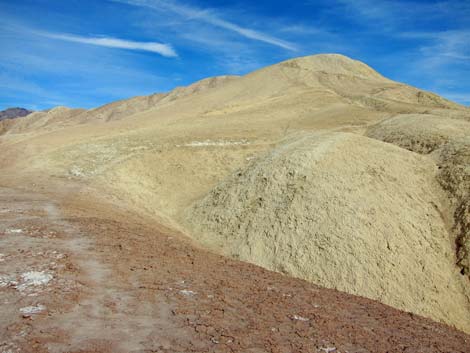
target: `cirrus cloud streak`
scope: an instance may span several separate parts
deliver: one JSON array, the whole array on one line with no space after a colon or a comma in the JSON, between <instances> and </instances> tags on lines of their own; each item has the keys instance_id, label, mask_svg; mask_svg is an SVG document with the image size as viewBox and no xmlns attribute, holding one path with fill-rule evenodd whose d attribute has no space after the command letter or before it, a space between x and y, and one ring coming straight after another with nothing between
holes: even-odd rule
<instances>
[{"instance_id":1,"label":"cirrus cloud streak","mask_svg":"<svg viewBox=\"0 0 470 353\"><path fill-rule=\"evenodd\" d=\"M57 33L40 32L36 33L46 37L71 42L86 44L105 47L132 50L141 50L156 53L166 57L177 57L178 55L171 45L154 42L140 42L121 39L110 37L87 37L61 33Z\"/></svg>"},{"instance_id":2,"label":"cirrus cloud streak","mask_svg":"<svg viewBox=\"0 0 470 353\"><path fill-rule=\"evenodd\" d=\"M209 9L200 8L183 4L172 0L110 0L116 2L141 7L147 8L159 11L169 11L181 16L189 20L195 20L207 23L213 26L233 32L243 37L275 46L291 51L297 51L298 49L295 44L273 36L269 34L253 29L241 26L233 22L224 19L217 15L213 10Z\"/></svg>"}]
</instances>

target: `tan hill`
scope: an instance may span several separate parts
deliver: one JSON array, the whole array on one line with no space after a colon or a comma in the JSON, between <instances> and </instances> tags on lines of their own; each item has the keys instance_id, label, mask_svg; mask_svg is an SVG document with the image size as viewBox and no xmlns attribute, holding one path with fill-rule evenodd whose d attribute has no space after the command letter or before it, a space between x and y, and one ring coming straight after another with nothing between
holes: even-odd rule
<instances>
[{"instance_id":1,"label":"tan hill","mask_svg":"<svg viewBox=\"0 0 470 353\"><path fill-rule=\"evenodd\" d=\"M445 119L432 115L399 115L370 127L367 132L368 136L397 145L403 148L422 154L429 154L438 166L439 170L437 178L443 189L447 191L451 203L450 212L453 218L452 228L456 242L457 262L463 274L470 275L470 120Z\"/></svg>"},{"instance_id":2,"label":"tan hill","mask_svg":"<svg viewBox=\"0 0 470 353\"><path fill-rule=\"evenodd\" d=\"M84 112L75 119L70 119L70 114L64 113L61 123L103 122L131 117L135 114L146 112L153 116L159 111L180 116L188 114L203 115L209 118L235 114L259 114L261 110L284 113L288 105L293 110L288 117L283 118L291 123L306 124L320 123L318 119L327 112L323 111L315 112L322 107L327 107L331 115L340 115L345 106L350 109L350 116L361 110L380 112L423 112L423 110L449 108L461 110L465 108L431 93L388 80L366 65L341 55L331 54L312 56L291 60L254 72L243 77L231 76L221 76L200 81L187 87L180 87L166 94L158 94L119 101ZM337 116L334 122L322 122L340 126L344 121ZM48 125L53 125L58 120L52 120Z\"/></svg>"},{"instance_id":3,"label":"tan hill","mask_svg":"<svg viewBox=\"0 0 470 353\"><path fill-rule=\"evenodd\" d=\"M100 121L107 122L113 120L117 120L131 115L137 112L146 110L155 105L165 95L161 94L154 94L149 96L141 96L114 102L82 113L76 120L81 123L89 121Z\"/></svg>"},{"instance_id":4,"label":"tan hill","mask_svg":"<svg viewBox=\"0 0 470 353\"><path fill-rule=\"evenodd\" d=\"M36 117L27 117L21 125L16 121L0 139L1 146L0 165L3 175L33 183L38 187L51 188L55 179L92 189L101 197L153 218L158 222L182 231L197 240L203 238L206 245L215 249L218 239L209 225L204 229L195 221L188 221L187 215L217 191L223 194L231 190L229 181L238 170L266 170L267 185L277 185L276 172L261 156L279 153L286 140L288 152L297 157L296 140L306 132L346 132L362 135L371 125L400 114L433 115L442 120L449 117L462 123L469 119L469 109L435 95L385 78L365 64L340 55L330 54L294 59L262 69L241 77L227 77L204 80L186 88L178 88L171 92L117 102L89 111L63 109L51 118L45 111ZM362 195L371 199L370 213L390 217L376 226L387 233L401 251L396 271L385 271L391 260L383 241L367 244L358 238L350 249L340 248L344 264L355 264L358 273L373 274L369 287L358 279L347 278L354 275L347 266L336 266L333 260L319 257L314 259L322 276L291 271L295 275L352 293L379 299L394 306L450 323L470 332L470 327L462 316L467 310L464 299L469 286L467 277L456 277L458 258L452 247L456 232L447 230L448 221L452 218L451 202L433 181L437 166L435 160L353 135L354 137L338 137L344 147L333 149L326 138L317 143L341 162L334 162L307 143L306 156L323 155L334 181L318 171L307 175L319 177L318 186L310 186L299 200L299 209L309 209L300 202L317 198L326 202L331 183L348 194L343 203L328 205L331 216L321 218L324 229L336 229L335 235L339 240L349 228L341 224L341 215L348 210L348 219L363 230L365 239L371 239L374 229L363 215L349 212L353 203L360 206L361 192L367 192L367 187L359 183L359 175L371 163L377 173L370 176L376 195ZM288 257L288 242L301 233L305 239L312 236L313 229L298 229L294 223L291 230L277 237L280 264L263 266L280 270L298 267L295 251ZM422 283L419 279L425 271L428 278L447 278L448 297L455 297L455 302L448 303L443 283ZM241 199L237 207L247 215L258 212L258 203L243 203ZM384 280L403 278L408 295ZM312 161L300 155L298 165L286 164L293 168L305 169ZM409 184L387 164L388 158L396 169L405 168ZM434 264L412 252L430 251ZM361 258L373 248L375 262ZM393 238L390 232L402 228L404 233ZM357 195L347 187L348 182L357 185ZM368 148L381 157L369 160ZM347 168L352 168L358 174L342 175ZM405 214L400 207L407 204L411 211ZM403 268L410 265L410 274L403 274ZM266 205L266 209L276 210L276 205ZM313 244L311 254L320 252ZM426 291L431 293L428 299L422 300ZM348 164L353 160L358 163L355 167ZM243 255L230 251L234 257ZM283 164L277 159L277 169ZM406 240L410 249L401 243ZM338 241L329 249L342 243Z\"/></svg>"},{"instance_id":5,"label":"tan hill","mask_svg":"<svg viewBox=\"0 0 470 353\"><path fill-rule=\"evenodd\" d=\"M1 135L10 129L13 124L14 124L14 120L10 119L5 119L0 121L0 135Z\"/></svg>"},{"instance_id":6,"label":"tan hill","mask_svg":"<svg viewBox=\"0 0 470 353\"><path fill-rule=\"evenodd\" d=\"M32 113L32 111L22 108L9 108L0 112L0 135L4 133L15 123L13 119L22 118Z\"/></svg>"},{"instance_id":7,"label":"tan hill","mask_svg":"<svg viewBox=\"0 0 470 353\"><path fill-rule=\"evenodd\" d=\"M277 147L245 169L234 174L221 183L204 198L193 205L185 215L186 222L194 237L207 247L229 256L328 287L372 298L393 306L464 328L470 328L470 288L466 288L467 281L460 275L453 260L455 255L442 218L436 206L440 201L440 193L434 179L437 168L432 161L402 149L354 134L334 133L319 133L297 137Z\"/></svg>"},{"instance_id":8,"label":"tan hill","mask_svg":"<svg viewBox=\"0 0 470 353\"><path fill-rule=\"evenodd\" d=\"M176 88L167 94L159 93L148 96L142 96L111 103L98 108L87 111L82 114L75 120L82 123L89 121L95 122L100 121L108 122L109 121L122 119L150 109L158 105L162 105L166 103L171 102L179 98L205 91L205 90L217 87L225 82L237 77L234 76L220 76L199 81L187 87Z\"/></svg>"},{"instance_id":9,"label":"tan hill","mask_svg":"<svg viewBox=\"0 0 470 353\"><path fill-rule=\"evenodd\" d=\"M73 109L59 106L49 110L33 112L24 118L16 121L13 126L9 129L9 133L14 133L35 132L41 129L60 128L64 126L76 116L84 111L83 109Z\"/></svg>"}]
</instances>

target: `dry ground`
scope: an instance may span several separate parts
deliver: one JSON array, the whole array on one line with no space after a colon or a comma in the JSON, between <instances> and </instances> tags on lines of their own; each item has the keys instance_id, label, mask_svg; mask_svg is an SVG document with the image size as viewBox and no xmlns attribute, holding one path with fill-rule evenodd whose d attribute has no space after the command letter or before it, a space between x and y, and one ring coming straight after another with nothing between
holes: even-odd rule
<instances>
[{"instance_id":1,"label":"dry ground","mask_svg":"<svg viewBox=\"0 0 470 353\"><path fill-rule=\"evenodd\" d=\"M470 337L458 331L415 315L402 312L373 301L322 288L247 264L214 255L198 248L186 238L126 209L93 199L90 190L56 181L54 193L35 185L36 192L10 188L15 181L8 180L0 190L0 224L1 264L0 305L3 314L0 319L0 352L323 352L470 352ZM49 282L35 283L24 278L24 274L32 272L49 275ZM22 314L21 308L38 307L38 314Z\"/></svg>"}]
</instances>

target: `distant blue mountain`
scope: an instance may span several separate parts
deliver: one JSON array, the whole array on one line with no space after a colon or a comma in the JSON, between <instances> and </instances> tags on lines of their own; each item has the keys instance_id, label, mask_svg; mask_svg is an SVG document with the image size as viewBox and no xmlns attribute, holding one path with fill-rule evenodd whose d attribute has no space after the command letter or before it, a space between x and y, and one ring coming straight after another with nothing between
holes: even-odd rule
<instances>
[{"instance_id":1,"label":"distant blue mountain","mask_svg":"<svg viewBox=\"0 0 470 353\"><path fill-rule=\"evenodd\" d=\"M13 119L26 116L27 115L33 112L31 111L23 108L15 107L14 108L10 108L2 111L0 111L0 121L6 119Z\"/></svg>"}]
</instances>

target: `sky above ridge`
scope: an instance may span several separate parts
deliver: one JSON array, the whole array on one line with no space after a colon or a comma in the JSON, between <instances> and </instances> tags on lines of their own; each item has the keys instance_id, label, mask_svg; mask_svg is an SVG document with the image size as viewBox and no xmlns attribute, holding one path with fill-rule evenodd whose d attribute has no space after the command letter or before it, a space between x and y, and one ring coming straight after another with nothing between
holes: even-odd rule
<instances>
[{"instance_id":1,"label":"sky above ridge","mask_svg":"<svg viewBox=\"0 0 470 353\"><path fill-rule=\"evenodd\" d=\"M170 90L206 77L230 74L240 75L294 57L323 53L340 53L364 62L391 79L435 92L447 98L470 106L470 0L427 1L419 0L301 0L288 2L276 0L241 1L189 0L0 0L0 110L15 106L38 110L60 105L90 108L120 99Z\"/></svg>"}]
</instances>

